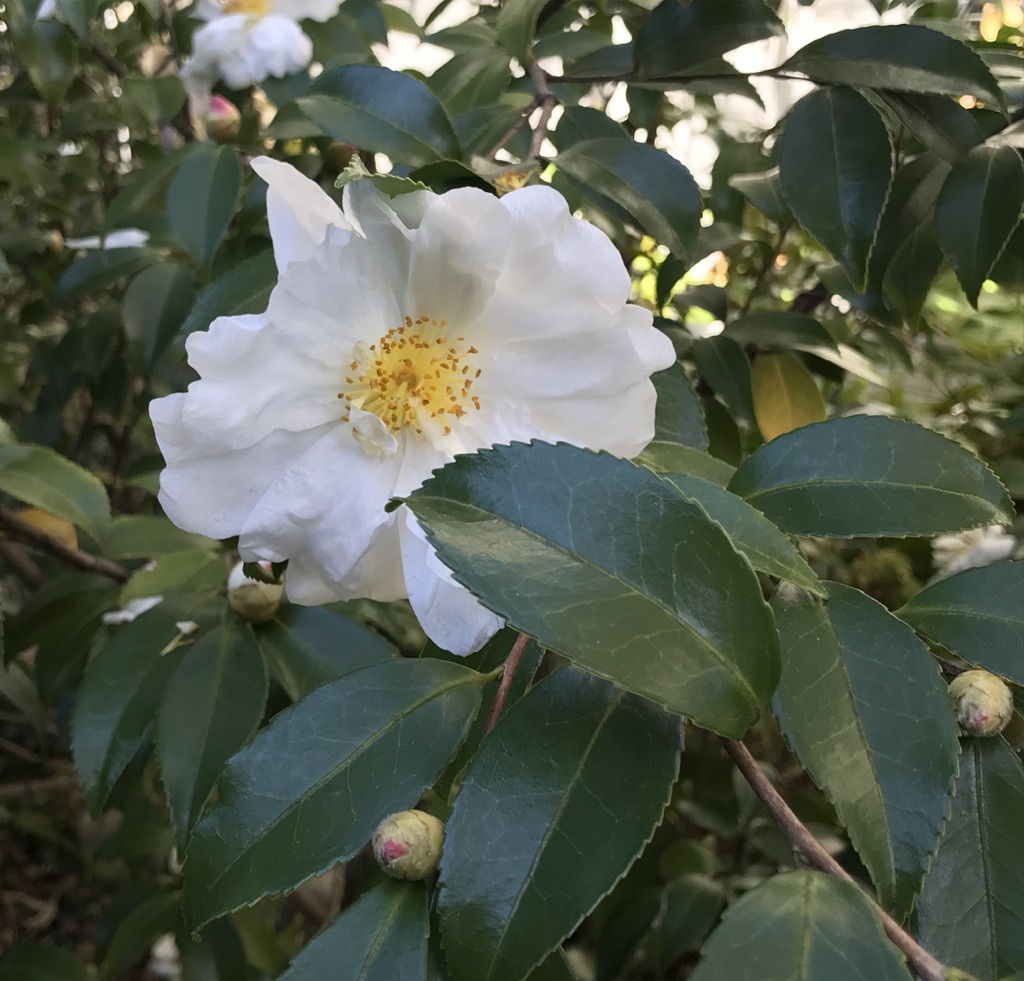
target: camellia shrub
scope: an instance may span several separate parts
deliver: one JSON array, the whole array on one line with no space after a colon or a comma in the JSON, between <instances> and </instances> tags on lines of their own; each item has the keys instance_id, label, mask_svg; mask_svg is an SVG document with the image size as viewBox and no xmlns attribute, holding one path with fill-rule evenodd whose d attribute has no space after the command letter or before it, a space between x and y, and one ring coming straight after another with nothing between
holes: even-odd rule
<instances>
[{"instance_id":1,"label":"camellia shrub","mask_svg":"<svg viewBox=\"0 0 1024 981\"><path fill-rule=\"evenodd\" d=\"M189 981L669 981L887 981L1018 978L1024 970L1024 581L1017 512L1024 498L1023 12L1020 1L894 3L863 0L507 0L495 4L306 0L4 0L0 6L0 560L5 618L0 714L0 977L17 981L176 977Z\"/></svg>"}]
</instances>

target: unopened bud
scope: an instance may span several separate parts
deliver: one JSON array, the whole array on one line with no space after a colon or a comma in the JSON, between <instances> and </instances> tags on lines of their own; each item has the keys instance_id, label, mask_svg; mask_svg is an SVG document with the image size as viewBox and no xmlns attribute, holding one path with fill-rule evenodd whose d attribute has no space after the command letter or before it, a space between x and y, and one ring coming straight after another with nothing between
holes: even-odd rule
<instances>
[{"instance_id":1,"label":"unopened bud","mask_svg":"<svg viewBox=\"0 0 1024 981\"><path fill-rule=\"evenodd\" d=\"M232 569L227 581L228 600L230 607L244 619L256 624L268 622L275 616L285 588L281 582L276 584L260 582L245 575L243 568L244 563L239 562ZM259 563L267 572L271 572L271 562Z\"/></svg>"},{"instance_id":2,"label":"unopened bud","mask_svg":"<svg viewBox=\"0 0 1024 981\"><path fill-rule=\"evenodd\" d=\"M205 120L207 135L214 141L220 143L231 143L237 138L241 125L241 117L239 111L233 103L218 94L211 97Z\"/></svg>"},{"instance_id":3,"label":"unopened bud","mask_svg":"<svg viewBox=\"0 0 1024 981\"><path fill-rule=\"evenodd\" d=\"M962 673L950 683L949 690L957 704L958 720L963 732L970 735L991 736L998 734L1009 722L1013 714L1013 700L1008 686L999 678L983 670L970 670Z\"/></svg>"},{"instance_id":4,"label":"unopened bud","mask_svg":"<svg viewBox=\"0 0 1024 981\"><path fill-rule=\"evenodd\" d=\"M440 858L443 834L443 823L432 815L419 810L406 810L392 815L384 820L377 828L372 839L372 849L378 864L387 874L395 878L409 880L424 879L435 871Z\"/></svg>"}]
</instances>

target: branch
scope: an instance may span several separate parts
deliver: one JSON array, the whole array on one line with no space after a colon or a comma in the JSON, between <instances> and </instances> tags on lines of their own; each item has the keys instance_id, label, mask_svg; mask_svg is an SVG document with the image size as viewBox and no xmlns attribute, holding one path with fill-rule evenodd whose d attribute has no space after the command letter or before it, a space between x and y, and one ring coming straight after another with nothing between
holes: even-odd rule
<instances>
[{"instance_id":1,"label":"branch","mask_svg":"<svg viewBox=\"0 0 1024 981\"><path fill-rule=\"evenodd\" d=\"M535 93L533 99L516 122L486 155L486 159L493 160L498 152L504 148L528 123L531 116L538 107L541 111L536 123L532 126L532 135L527 157L532 160L537 158L546 133L549 120L554 107L558 104L558 100L549 87L547 74L538 65L532 54L528 54L526 62L527 71L533 83Z\"/></svg>"},{"instance_id":2,"label":"branch","mask_svg":"<svg viewBox=\"0 0 1024 981\"><path fill-rule=\"evenodd\" d=\"M525 633L520 633L513 645L504 663L504 668L499 688L494 698L484 734L490 733L497 723L517 668L529 641L529 637Z\"/></svg>"},{"instance_id":3,"label":"branch","mask_svg":"<svg viewBox=\"0 0 1024 981\"><path fill-rule=\"evenodd\" d=\"M793 849L801 853L813 867L849 882L855 881L827 852L798 818L765 775L742 742L722 738L723 745L750 786L780 827ZM947 974L946 967L925 950L887 913L876 904L876 909L888 938L901 952L922 981L945 981Z\"/></svg>"},{"instance_id":4,"label":"branch","mask_svg":"<svg viewBox=\"0 0 1024 981\"><path fill-rule=\"evenodd\" d=\"M786 221L782 224L776 241L769 256L759 270L748 294L740 310L739 315L743 316L747 314L754 299L763 286L768 274L782 250L784 242L790 228L790 222Z\"/></svg>"},{"instance_id":5,"label":"branch","mask_svg":"<svg viewBox=\"0 0 1024 981\"><path fill-rule=\"evenodd\" d=\"M60 542L45 532L24 521L4 506L0 505L0 527L4 527L11 535L78 568L103 575L120 582L125 582L130 576L129 570L118 563Z\"/></svg>"}]
</instances>

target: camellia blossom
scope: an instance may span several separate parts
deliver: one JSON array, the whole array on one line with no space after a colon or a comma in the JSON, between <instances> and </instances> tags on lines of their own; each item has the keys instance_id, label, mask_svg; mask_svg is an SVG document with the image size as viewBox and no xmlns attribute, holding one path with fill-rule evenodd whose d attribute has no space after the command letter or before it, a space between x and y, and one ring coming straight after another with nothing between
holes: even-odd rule
<instances>
[{"instance_id":1,"label":"camellia blossom","mask_svg":"<svg viewBox=\"0 0 1024 981\"><path fill-rule=\"evenodd\" d=\"M562 441L631 458L654 436L655 391L649 375L674 363L674 348L643 307L627 305L631 282L619 255L604 233L571 215L561 194L546 186L526 187L498 198L478 189L408 193L389 200L364 179L345 187L343 209L290 165L259 157L252 165L268 185L268 214L279 278L263 314L217 318L208 331L187 337L188 360L201 376L186 392L153 401L150 412L167 465L161 477L160 503L177 526L217 539L238 535L238 550L245 560L290 561L285 588L291 601L308 605L359 597L385 601L408 597L427 635L451 653L475 651L502 623L451 577L407 507L384 513L389 499L406 495L456 455L512 441Z\"/></svg>"},{"instance_id":2,"label":"camellia blossom","mask_svg":"<svg viewBox=\"0 0 1024 981\"><path fill-rule=\"evenodd\" d=\"M297 22L305 18L323 22L336 14L342 0L200 0L196 12L207 22L194 33L192 56L180 72L194 98L208 97L211 88L219 77L231 89L241 89L260 82L269 76L281 77L300 70L310 63L313 44Z\"/></svg>"}]
</instances>

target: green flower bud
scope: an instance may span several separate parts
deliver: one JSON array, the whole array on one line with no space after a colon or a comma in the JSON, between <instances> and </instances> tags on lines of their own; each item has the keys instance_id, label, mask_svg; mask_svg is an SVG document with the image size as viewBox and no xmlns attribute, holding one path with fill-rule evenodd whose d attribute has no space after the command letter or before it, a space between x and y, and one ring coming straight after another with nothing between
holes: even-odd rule
<instances>
[{"instance_id":1,"label":"green flower bud","mask_svg":"<svg viewBox=\"0 0 1024 981\"><path fill-rule=\"evenodd\" d=\"M243 570L244 563L240 562L233 567L227 581L228 602L231 608L244 619L253 623L264 623L273 619L276 613L283 595L284 587L282 583L274 584L260 582L247 577ZM270 571L270 562L260 564Z\"/></svg>"},{"instance_id":2,"label":"green flower bud","mask_svg":"<svg viewBox=\"0 0 1024 981\"><path fill-rule=\"evenodd\" d=\"M392 815L380 823L375 832L372 841L373 853L382 870L392 877L407 880L417 880L426 878L436 870L440 858L444 826L442 822L428 813L418 810L406 810Z\"/></svg>"},{"instance_id":3,"label":"green flower bud","mask_svg":"<svg viewBox=\"0 0 1024 981\"><path fill-rule=\"evenodd\" d=\"M980 736L992 736L1001 732L1009 722L1013 714L1012 695L1007 685L999 678L983 670L970 670L964 672L952 681L949 690L957 704L959 725L965 734Z\"/></svg>"}]
</instances>

